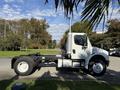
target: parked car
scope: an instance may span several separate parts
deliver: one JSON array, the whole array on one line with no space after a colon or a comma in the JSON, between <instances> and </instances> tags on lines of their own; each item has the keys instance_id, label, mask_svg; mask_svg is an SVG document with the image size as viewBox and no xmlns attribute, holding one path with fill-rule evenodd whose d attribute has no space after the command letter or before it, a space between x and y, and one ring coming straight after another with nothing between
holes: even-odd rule
<instances>
[{"instance_id":1,"label":"parked car","mask_svg":"<svg viewBox=\"0 0 120 90\"><path fill-rule=\"evenodd\" d=\"M115 55L120 57L120 50L117 50L115 54Z\"/></svg>"},{"instance_id":2,"label":"parked car","mask_svg":"<svg viewBox=\"0 0 120 90\"><path fill-rule=\"evenodd\" d=\"M120 49L115 49L117 50L113 50L109 52L109 55L112 56L119 56L120 58Z\"/></svg>"},{"instance_id":3,"label":"parked car","mask_svg":"<svg viewBox=\"0 0 120 90\"><path fill-rule=\"evenodd\" d=\"M109 53L110 56L113 56L114 55L116 51L114 50L110 50Z\"/></svg>"}]
</instances>

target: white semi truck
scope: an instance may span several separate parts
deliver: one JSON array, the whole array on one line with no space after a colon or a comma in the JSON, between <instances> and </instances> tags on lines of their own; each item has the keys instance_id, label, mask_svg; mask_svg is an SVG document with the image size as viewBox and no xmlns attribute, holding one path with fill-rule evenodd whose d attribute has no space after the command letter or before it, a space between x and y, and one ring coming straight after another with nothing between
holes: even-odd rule
<instances>
[{"instance_id":1,"label":"white semi truck","mask_svg":"<svg viewBox=\"0 0 120 90\"><path fill-rule=\"evenodd\" d=\"M85 71L90 74L95 76L99 76L103 75L106 71L107 67L109 64L109 53L105 50L96 47L92 47L91 43L90 43L89 39L85 33L69 33L67 37L67 41L65 47L64 53L60 55L44 55L36 54L24 55L16 57L13 58L11 62L11 66L17 74L21 76L26 76L31 74L38 69L40 69L42 67L55 67L59 69L60 68L72 68L79 69Z\"/></svg>"}]
</instances>

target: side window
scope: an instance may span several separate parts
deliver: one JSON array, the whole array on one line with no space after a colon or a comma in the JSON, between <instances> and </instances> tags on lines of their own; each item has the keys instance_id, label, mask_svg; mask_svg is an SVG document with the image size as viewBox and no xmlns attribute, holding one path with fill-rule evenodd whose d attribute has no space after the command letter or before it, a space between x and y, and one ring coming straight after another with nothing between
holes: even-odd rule
<instances>
[{"instance_id":1,"label":"side window","mask_svg":"<svg viewBox=\"0 0 120 90\"><path fill-rule=\"evenodd\" d=\"M83 45L87 45L87 41L86 36L80 35L76 35L75 34L74 39L75 44L85 46Z\"/></svg>"}]
</instances>

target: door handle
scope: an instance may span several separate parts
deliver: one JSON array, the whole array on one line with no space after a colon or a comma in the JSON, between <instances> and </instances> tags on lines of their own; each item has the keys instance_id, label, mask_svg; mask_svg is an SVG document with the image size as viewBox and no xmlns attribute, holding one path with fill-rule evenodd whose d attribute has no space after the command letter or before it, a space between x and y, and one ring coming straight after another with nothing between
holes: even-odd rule
<instances>
[{"instance_id":1,"label":"door handle","mask_svg":"<svg viewBox=\"0 0 120 90\"><path fill-rule=\"evenodd\" d=\"M73 50L73 54L77 53L76 52L74 48Z\"/></svg>"},{"instance_id":2,"label":"door handle","mask_svg":"<svg viewBox=\"0 0 120 90\"><path fill-rule=\"evenodd\" d=\"M82 49L86 49L88 47L86 46L82 46Z\"/></svg>"}]
</instances>

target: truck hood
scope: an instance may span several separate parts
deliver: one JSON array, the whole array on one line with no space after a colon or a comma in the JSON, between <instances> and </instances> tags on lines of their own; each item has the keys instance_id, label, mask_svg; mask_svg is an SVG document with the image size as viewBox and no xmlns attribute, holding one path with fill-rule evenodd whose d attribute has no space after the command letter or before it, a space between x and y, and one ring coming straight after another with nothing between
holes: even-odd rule
<instances>
[{"instance_id":1,"label":"truck hood","mask_svg":"<svg viewBox=\"0 0 120 90\"><path fill-rule=\"evenodd\" d=\"M105 50L97 47L93 47L92 50L92 54L99 53L105 53L103 54L109 55L108 51Z\"/></svg>"}]
</instances>

